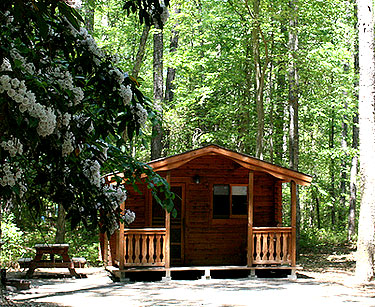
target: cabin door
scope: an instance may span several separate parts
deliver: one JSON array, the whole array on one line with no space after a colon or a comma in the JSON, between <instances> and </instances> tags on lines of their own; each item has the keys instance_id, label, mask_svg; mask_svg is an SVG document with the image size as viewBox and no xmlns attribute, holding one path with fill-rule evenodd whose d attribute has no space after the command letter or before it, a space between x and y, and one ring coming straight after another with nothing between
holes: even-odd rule
<instances>
[{"instance_id":1,"label":"cabin door","mask_svg":"<svg viewBox=\"0 0 375 307\"><path fill-rule=\"evenodd\" d=\"M172 184L171 189L172 192L175 193L174 206L177 211L177 217L171 217L170 247L171 265L173 266L182 265L184 264L184 227L183 228L184 220L184 212L185 184Z\"/></svg>"}]
</instances>

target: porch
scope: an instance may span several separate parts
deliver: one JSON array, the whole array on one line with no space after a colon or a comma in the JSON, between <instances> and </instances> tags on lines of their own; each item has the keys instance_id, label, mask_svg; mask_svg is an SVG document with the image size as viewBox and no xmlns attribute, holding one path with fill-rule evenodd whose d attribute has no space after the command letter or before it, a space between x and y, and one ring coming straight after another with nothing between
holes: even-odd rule
<instances>
[{"instance_id":1,"label":"porch","mask_svg":"<svg viewBox=\"0 0 375 307\"><path fill-rule=\"evenodd\" d=\"M167 228L144 228L142 229L126 229L120 230L119 234L118 242L123 242L123 244L118 244L118 250L116 251L113 264L117 266L122 270L133 268L160 267L171 268L170 262L169 251L167 241ZM246 268L271 267L281 266L286 267L294 267L295 265L293 254L295 254L295 245L292 240L292 227L252 227L252 239L248 251L252 251L248 258Z\"/></svg>"}]
</instances>

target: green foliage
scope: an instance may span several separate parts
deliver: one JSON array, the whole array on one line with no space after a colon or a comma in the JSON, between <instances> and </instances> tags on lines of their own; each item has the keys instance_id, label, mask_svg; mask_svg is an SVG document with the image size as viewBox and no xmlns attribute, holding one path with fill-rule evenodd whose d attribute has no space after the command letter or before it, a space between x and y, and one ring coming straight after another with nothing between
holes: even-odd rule
<instances>
[{"instance_id":1,"label":"green foliage","mask_svg":"<svg viewBox=\"0 0 375 307\"><path fill-rule=\"evenodd\" d=\"M307 251L330 251L335 247L345 245L347 242L347 230L343 229L339 231L330 229L323 228L319 229L315 227L305 227L301 229L300 238L300 247L302 252Z\"/></svg>"},{"instance_id":2,"label":"green foliage","mask_svg":"<svg viewBox=\"0 0 375 307\"><path fill-rule=\"evenodd\" d=\"M4 214L2 219L1 226L1 231L2 237L1 239L0 264L1 267L14 267L18 259L23 256L26 251L25 246L25 239L24 234L17 226L14 222L14 217L10 214Z\"/></svg>"}]
</instances>

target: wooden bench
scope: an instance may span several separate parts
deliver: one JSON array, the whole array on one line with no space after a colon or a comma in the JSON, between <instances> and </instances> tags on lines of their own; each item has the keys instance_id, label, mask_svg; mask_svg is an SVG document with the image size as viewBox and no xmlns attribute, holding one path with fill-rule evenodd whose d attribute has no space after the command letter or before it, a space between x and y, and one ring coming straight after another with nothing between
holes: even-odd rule
<instances>
[{"instance_id":1,"label":"wooden bench","mask_svg":"<svg viewBox=\"0 0 375 307\"><path fill-rule=\"evenodd\" d=\"M71 259L73 262L75 268L83 268L85 265L87 261L86 260L84 257L72 257Z\"/></svg>"}]
</instances>

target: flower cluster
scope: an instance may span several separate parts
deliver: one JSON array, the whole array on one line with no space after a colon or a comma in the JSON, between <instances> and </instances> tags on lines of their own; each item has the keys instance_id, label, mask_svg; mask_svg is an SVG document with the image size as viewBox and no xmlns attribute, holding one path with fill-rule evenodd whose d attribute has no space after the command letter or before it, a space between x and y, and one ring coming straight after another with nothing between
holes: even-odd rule
<instances>
[{"instance_id":1,"label":"flower cluster","mask_svg":"<svg viewBox=\"0 0 375 307\"><path fill-rule=\"evenodd\" d=\"M126 200L127 196L127 191L121 186L115 188L111 185L108 185L104 187L104 191L107 198L111 204L111 207L114 209L118 208L120 204L124 202Z\"/></svg>"},{"instance_id":2,"label":"flower cluster","mask_svg":"<svg viewBox=\"0 0 375 307\"><path fill-rule=\"evenodd\" d=\"M122 217L123 221L128 225L134 222L136 216L134 212L128 209L126 209L125 212Z\"/></svg>"},{"instance_id":3,"label":"flower cluster","mask_svg":"<svg viewBox=\"0 0 375 307\"><path fill-rule=\"evenodd\" d=\"M62 156L64 157L69 155L74 149L73 144L75 140L74 136L72 132L66 132L62 146Z\"/></svg>"},{"instance_id":4,"label":"flower cluster","mask_svg":"<svg viewBox=\"0 0 375 307\"><path fill-rule=\"evenodd\" d=\"M2 75L0 78L0 93L7 92L8 96L12 99L19 104L19 109L23 114L26 110L31 116L39 119L39 123L37 129L38 134L43 137L44 137L53 133L55 129L56 125L56 117L52 108L50 107L46 107L36 102L35 94L29 90L28 91L24 81L20 81L16 78L12 78L7 75Z\"/></svg>"},{"instance_id":5,"label":"flower cluster","mask_svg":"<svg viewBox=\"0 0 375 307\"><path fill-rule=\"evenodd\" d=\"M73 79L73 78L69 71L62 71L59 67L55 67L52 71L51 69L50 75L55 78L60 87L64 90L71 90L74 96L73 101L75 105L79 104L83 99L84 98L84 94L81 88L79 87L74 86Z\"/></svg>"},{"instance_id":6,"label":"flower cluster","mask_svg":"<svg viewBox=\"0 0 375 307\"><path fill-rule=\"evenodd\" d=\"M94 160L86 160L84 161L83 170L83 174L90 180L92 184L98 188L100 188L101 182L100 169L100 165L98 161Z\"/></svg>"},{"instance_id":7,"label":"flower cluster","mask_svg":"<svg viewBox=\"0 0 375 307\"><path fill-rule=\"evenodd\" d=\"M124 86L122 83L120 86L120 93L119 93L122 98L123 98L123 102L125 106L129 104L132 98L133 94L130 85Z\"/></svg>"},{"instance_id":8,"label":"flower cluster","mask_svg":"<svg viewBox=\"0 0 375 307\"><path fill-rule=\"evenodd\" d=\"M17 183L19 187L19 196L22 197L23 195L27 190L26 186L21 182L22 174L23 176L23 172L21 169L15 170L17 171L13 170L13 169L9 163L5 162L2 166L2 169L3 175L0 179L0 185L3 187L7 186L14 187Z\"/></svg>"},{"instance_id":9,"label":"flower cluster","mask_svg":"<svg viewBox=\"0 0 375 307\"><path fill-rule=\"evenodd\" d=\"M33 75L34 75L35 71L35 67L33 63L27 63L26 59L22 56L20 55L16 49L12 49L10 53L11 56L13 60L18 61L21 63L21 66L28 74Z\"/></svg>"},{"instance_id":10,"label":"flower cluster","mask_svg":"<svg viewBox=\"0 0 375 307\"><path fill-rule=\"evenodd\" d=\"M138 124L141 126L142 126L146 123L148 115L147 110L139 103L138 102L135 106L131 106L131 110L134 115L136 116Z\"/></svg>"},{"instance_id":11,"label":"flower cluster","mask_svg":"<svg viewBox=\"0 0 375 307\"><path fill-rule=\"evenodd\" d=\"M99 66L101 62L101 60L104 56L104 52L98 47L96 42L94 38L88 33L87 29L81 27L79 32L68 22L71 31L74 36L78 38L78 44L83 46L87 46L88 49L93 56L93 60L96 65Z\"/></svg>"},{"instance_id":12,"label":"flower cluster","mask_svg":"<svg viewBox=\"0 0 375 307\"><path fill-rule=\"evenodd\" d=\"M22 155L23 151L23 146L19 140L15 138L13 139L9 139L11 140L1 142L0 146L5 150L9 152L10 156L13 157L18 153L20 155Z\"/></svg>"},{"instance_id":13,"label":"flower cluster","mask_svg":"<svg viewBox=\"0 0 375 307\"><path fill-rule=\"evenodd\" d=\"M114 78L117 80L118 84L122 84L125 79L125 77L123 73L117 68L113 68L115 69L111 69L109 72L110 75L114 75ZM116 89L115 87L114 89Z\"/></svg>"}]
</instances>

